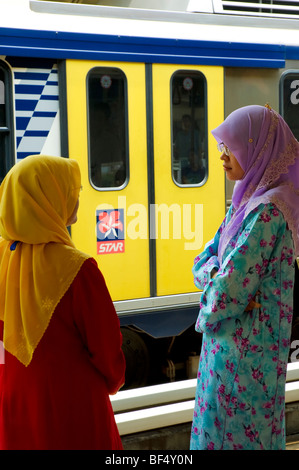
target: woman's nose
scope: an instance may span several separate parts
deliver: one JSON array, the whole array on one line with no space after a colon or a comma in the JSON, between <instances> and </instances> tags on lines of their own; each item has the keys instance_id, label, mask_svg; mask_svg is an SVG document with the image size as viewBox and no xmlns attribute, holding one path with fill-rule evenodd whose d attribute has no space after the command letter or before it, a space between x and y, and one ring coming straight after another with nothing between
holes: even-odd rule
<instances>
[{"instance_id":1,"label":"woman's nose","mask_svg":"<svg viewBox=\"0 0 299 470\"><path fill-rule=\"evenodd\" d=\"M221 160L223 160L227 161L228 160L228 156L224 153L226 152L223 152L220 157Z\"/></svg>"}]
</instances>

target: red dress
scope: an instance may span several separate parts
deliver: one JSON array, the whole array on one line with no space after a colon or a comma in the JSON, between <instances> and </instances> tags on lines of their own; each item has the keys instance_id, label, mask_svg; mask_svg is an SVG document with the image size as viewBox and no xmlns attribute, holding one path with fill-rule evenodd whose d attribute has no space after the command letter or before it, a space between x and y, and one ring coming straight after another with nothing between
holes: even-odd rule
<instances>
[{"instance_id":1,"label":"red dress","mask_svg":"<svg viewBox=\"0 0 299 470\"><path fill-rule=\"evenodd\" d=\"M62 299L54 312L49 325L34 353L31 363L26 367L10 354L5 351L5 364L0 366L0 449L66 449L123 449L108 394L114 394L124 382L125 362L121 347L121 337L118 319L104 280L93 259L85 261L73 283ZM0 340L3 333L3 323L0 321Z\"/></svg>"}]
</instances>

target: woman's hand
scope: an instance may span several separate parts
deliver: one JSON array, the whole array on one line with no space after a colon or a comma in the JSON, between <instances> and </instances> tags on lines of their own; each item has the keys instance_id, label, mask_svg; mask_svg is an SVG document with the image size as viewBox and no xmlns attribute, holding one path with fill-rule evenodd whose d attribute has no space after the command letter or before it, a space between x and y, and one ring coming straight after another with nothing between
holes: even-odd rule
<instances>
[{"instance_id":1,"label":"woman's hand","mask_svg":"<svg viewBox=\"0 0 299 470\"><path fill-rule=\"evenodd\" d=\"M254 301L256 300L251 300L245 309L246 312L249 311L253 310L255 308L260 308L261 306L261 304L257 302Z\"/></svg>"},{"instance_id":2,"label":"woman's hand","mask_svg":"<svg viewBox=\"0 0 299 470\"><path fill-rule=\"evenodd\" d=\"M212 279L213 278L217 275L218 270L214 268L213 268L210 275Z\"/></svg>"},{"instance_id":3,"label":"woman's hand","mask_svg":"<svg viewBox=\"0 0 299 470\"><path fill-rule=\"evenodd\" d=\"M260 308L261 306L261 304L257 302L256 301L256 297L260 295L260 293L258 290L255 295L251 301L249 303L245 309L246 312L249 311L253 310L255 308Z\"/></svg>"}]
</instances>

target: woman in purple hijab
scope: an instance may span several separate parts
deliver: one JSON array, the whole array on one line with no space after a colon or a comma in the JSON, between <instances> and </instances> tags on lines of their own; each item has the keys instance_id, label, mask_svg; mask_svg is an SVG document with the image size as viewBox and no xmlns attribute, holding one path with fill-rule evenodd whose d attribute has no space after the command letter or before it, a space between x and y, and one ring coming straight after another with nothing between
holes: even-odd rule
<instances>
[{"instance_id":1,"label":"woman in purple hijab","mask_svg":"<svg viewBox=\"0 0 299 470\"><path fill-rule=\"evenodd\" d=\"M203 291L195 330L203 334L191 438L191 449L232 450L276 450L285 448L285 383L290 340L293 306L294 262L299 253L299 144L282 117L269 107L248 106L235 111L217 128L212 132L222 153L221 158L228 179L235 181L231 207L213 240L207 244L203 253L196 257L193 269L195 285Z\"/></svg>"}]
</instances>

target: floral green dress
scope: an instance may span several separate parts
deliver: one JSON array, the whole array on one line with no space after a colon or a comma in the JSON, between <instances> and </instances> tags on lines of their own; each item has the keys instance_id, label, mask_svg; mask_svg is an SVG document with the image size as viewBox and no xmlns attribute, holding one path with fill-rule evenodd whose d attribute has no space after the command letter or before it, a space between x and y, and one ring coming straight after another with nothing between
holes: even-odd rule
<instances>
[{"instance_id":1,"label":"floral green dress","mask_svg":"<svg viewBox=\"0 0 299 470\"><path fill-rule=\"evenodd\" d=\"M196 330L203 333L191 437L191 449L230 450L265 450L285 448L285 382L290 339L293 305L294 251L292 237L282 214L273 203L261 204L246 217L238 233L226 248L220 270L217 255L219 238L224 226L230 220L232 213L230 209L215 237L195 260L193 271L196 286L203 290ZM262 306L249 311L244 311L252 298ZM214 268L219 269L217 274L213 279L210 274Z\"/></svg>"}]
</instances>

